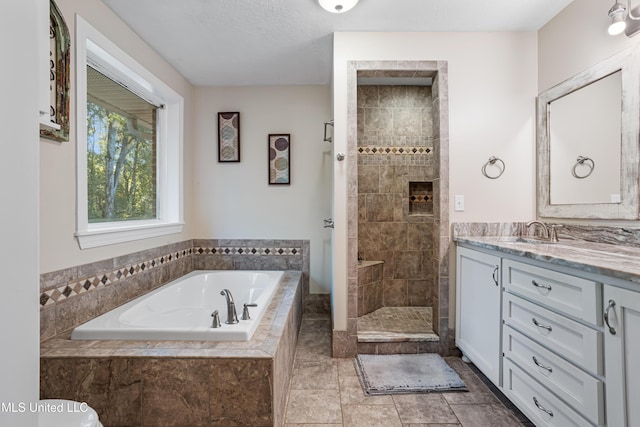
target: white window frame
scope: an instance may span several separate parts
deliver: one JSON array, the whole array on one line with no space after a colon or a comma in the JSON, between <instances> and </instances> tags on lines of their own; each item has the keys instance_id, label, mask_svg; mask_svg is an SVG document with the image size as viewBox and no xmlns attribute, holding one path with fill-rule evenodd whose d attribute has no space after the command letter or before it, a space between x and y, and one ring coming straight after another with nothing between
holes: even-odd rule
<instances>
[{"instance_id":1,"label":"white window frame","mask_svg":"<svg viewBox=\"0 0 640 427\"><path fill-rule=\"evenodd\" d=\"M182 169L183 147L183 125L184 103L183 98L108 39L81 17L76 14L76 131L77 153L77 218L76 235L81 249L91 248L181 232L183 227L183 173ZM87 170L87 65L90 65L109 77L120 83L125 83L128 88L137 95L157 105L163 105L157 111L157 149L156 156L157 178L156 196L157 200L157 218L149 220L138 220L96 223L88 223Z\"/></svg>"}]
</instances>

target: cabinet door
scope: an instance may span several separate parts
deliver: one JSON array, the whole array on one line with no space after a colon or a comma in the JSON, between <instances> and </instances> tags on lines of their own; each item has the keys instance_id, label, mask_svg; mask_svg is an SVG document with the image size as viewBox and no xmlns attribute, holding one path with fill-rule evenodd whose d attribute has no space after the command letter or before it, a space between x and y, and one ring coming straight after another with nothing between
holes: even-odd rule
<instances>
[{"instance_id":1,"label":"cabinet door","mask_svg":"<svg viewBox=\"0 0 640 427\"><path fill-rule=\"evenodd\" d=\"M501 311L500 258L489 254L465 248L457 247L456 301L456 344L461 350L493 383L499 386L501 382Z\"/></svg>"},{"instance_id":2,"label":"cabinet door","mask_svg":"<svg viewBox=\"0 0 640 427\"><path fill-rule=\"evenodd\" d=\"M640 292L635 292L607 285L604 288L604 301L607 324L605 324L605 355L606 399L607 425L611 427L633 427L640 426L640 298Z\"/></svg>"}]
</instances>

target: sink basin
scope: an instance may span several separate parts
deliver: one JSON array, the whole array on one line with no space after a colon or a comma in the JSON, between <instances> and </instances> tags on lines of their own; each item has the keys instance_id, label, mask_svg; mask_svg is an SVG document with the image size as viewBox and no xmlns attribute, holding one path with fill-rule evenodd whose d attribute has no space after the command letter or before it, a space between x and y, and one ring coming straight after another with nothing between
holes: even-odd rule
<instances>
[{"instance_id":1,"label":"sink basin","mask_svg":"<svg viewBox=\"0 0 640 427\"><path fill-rule=\"evenodd\" d=\"M511 236L505 237L499 239L500 242L511 243L516 243L537 244L553 244L555 243L545 239L533 237Z\"/></svg>"}]
</instances>

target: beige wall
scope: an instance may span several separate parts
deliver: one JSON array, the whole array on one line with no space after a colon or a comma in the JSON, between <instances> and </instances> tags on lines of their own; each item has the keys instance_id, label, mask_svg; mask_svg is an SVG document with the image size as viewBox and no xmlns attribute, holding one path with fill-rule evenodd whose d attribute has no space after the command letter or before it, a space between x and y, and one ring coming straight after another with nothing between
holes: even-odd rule
<instances>
[{"instance_id":1,"label":"beige wall","mask_svg":"<svg viewBox=\"0 0 640 427\"><path fill-rule=\"evenodd\" d=\"M193 196L193 231L198 238L241 239L310 239L310 293L329 293L331 288L331 240L332 230L323 228L323 219L331 217L332 145L323 141L323 122L331 118L330 90L328 86L265 86L259 87L196 87L193 160L193 167L189 172L194 175ZM267 185L268 133L291 133L291 185ZM217 112L240 111L241 163L219 163L217 159Z\"/></svg>"},{"instance_id":2,"label":"beige wall","mask_svg":"<svg viewBox=\"0 0 640 427\"><path fill-rule=\"evenodd\" d=\"M574 0L566 8L539 30L538 35L538 77L539 93L547 89L628 47L640 43L640 35L629 39L623 34L616 36L610 36L606 31L611 21L607 14L609 9L614 3L600 0Z\"/></svg>"},{"instance_id":3,"label":"beige wall","mask_svg":"<svg viewBox=\"0 0 640 427\"><path fill-rule=\"evenodd\" d=\"M448 62L450 169L449 183L450 209L450 221L518 221L531 219L535 214L534 148L535 126L535 98L537 94L537 44L536 33L335 33L334 38L334 65L333 84L335 131L335 152L347 152L347 60L442 60ZM334 169L334 200L336 225L334 252L334 329L346 330L347 227L346 202L346 178L348 162L343 162ZM481 167L494 154L506 162L506 171L501 179L490 180L481 176ZM465 195L466 212L453 212L453 198L455 194Z\"/></svg>"},{"instance_id":4,"label":"beige wall","mask_svg":"<svg viewBox=\"0 0 640 427\"><path fill-rule=\"evenodd\" d=\"M76 204L75 73L75 13L79 15L177 92L183 96L185 108L184 115L184 171L190 171L193 119L192 97L193 87L144 42L123 22L117 17L100 0L56 0L68 26L72 40L71 72L70 133L70 141L60 143L41 139L40 175L40 272L48 272L90 262L191 238L190 226L191 184L189 172L184 173L185 192L184 203L186 224L182 233L178 234L91 249L80 250L74 235L76 223Z\"/></svg>"}]
</instances>

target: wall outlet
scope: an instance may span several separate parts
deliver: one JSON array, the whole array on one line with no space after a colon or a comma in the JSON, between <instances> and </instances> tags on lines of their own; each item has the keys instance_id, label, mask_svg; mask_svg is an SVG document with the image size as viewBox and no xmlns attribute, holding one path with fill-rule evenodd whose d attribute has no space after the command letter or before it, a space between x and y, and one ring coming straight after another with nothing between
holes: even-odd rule
<instances>
[{"instance_id":1,"label":"wall outlet","mask_svg":"<svg viewBox=\"0 0 640 427\"><path fill-rule=\"evenodd\" d=\"M464 211L464 195L455 195L454 202L454 211L456 211L460 212Z\"/></svg>"}]
</instances>

